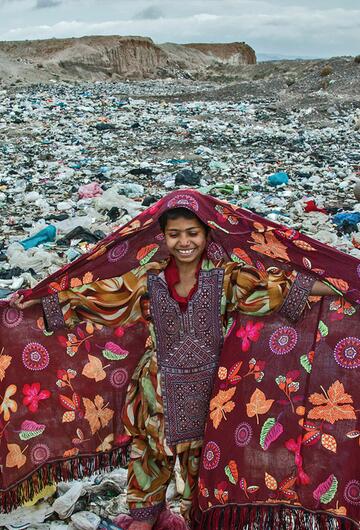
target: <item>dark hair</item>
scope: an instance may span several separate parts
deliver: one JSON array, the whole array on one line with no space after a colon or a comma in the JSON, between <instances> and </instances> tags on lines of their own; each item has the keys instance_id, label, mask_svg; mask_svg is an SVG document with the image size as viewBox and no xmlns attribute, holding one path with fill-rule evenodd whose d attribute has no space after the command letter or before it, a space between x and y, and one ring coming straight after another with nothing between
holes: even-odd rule
<instances>
[{"instance_id":1,"label":"dark hair","mask_svg":"<svg viewBox=\"0 0 360 530\"><path fill-rule=\"evenodd\" d=\"M166 227L168 220L175 220L182 217L189 220L192 219L196 219L201 225L204 229L207 236L209 231L209 227L194 213L190 210L186 208L182 207L178 207L165 211L159 218L159 222L162 232L165 232Z\"/></svg>"}]
</instances>

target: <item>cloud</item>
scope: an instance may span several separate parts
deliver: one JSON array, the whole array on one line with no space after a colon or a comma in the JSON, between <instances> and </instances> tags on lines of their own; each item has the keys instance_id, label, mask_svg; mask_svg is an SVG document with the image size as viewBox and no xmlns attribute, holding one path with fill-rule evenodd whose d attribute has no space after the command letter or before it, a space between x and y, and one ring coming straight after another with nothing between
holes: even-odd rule
<instances>
[{"instance_id":1,"label":"cloud","mask_svg":"<svg viewBox=\"0 0 360 530\"><path fill-rule=\"evenodd\" d=\"M47 8L51 7L55 7L61 4L63 2L60 0L37 0L35 7L37 9Z\"/></svg>"},{"instance_id":2,"label":"cloud","mask_svg":"<svg viewBox=\"0 0 360 530\"><path fill-rule=\"evenodd\" d=\"M245 41L258 52L313 56L354 55L359 53L358 29L360 24L360 9L358 4L349 0L343 0L344 5L339 8L339 2L334 0L283 0L190 0L121 0L15 0L6 0L7 6L14 5L11 13L0 19L0 40L78 37L85 35L136 35L149 36L156 42L222 42ZM33 9L35 2L45 4L53 9ZM59 1L60 6L49 5ZM24 5L23 9L18 8L19 4ZM66 19L70 12L72 19Z\"/></svg>"},{"instance_id":3,"label":"cloud","mask_svg":"<svg viewBox=\"0 0 360 530\"><path fill-rule=\"evenodd\" d=\"M140 11L140 12L134 15L133 19L136 20L155 20L159 19L163 17L163 13L162 12L159 8L158 6L150 6Z\"/></svg>"}]
</instances>

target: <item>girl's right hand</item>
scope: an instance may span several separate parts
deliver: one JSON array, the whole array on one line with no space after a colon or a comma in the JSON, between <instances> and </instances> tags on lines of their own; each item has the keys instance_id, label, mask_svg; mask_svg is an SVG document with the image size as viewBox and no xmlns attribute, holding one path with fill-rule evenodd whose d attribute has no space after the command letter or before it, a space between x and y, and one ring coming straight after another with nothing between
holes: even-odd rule
<instances>
[{"instance_id":1,"label":"girl's right hand","mask_svg":"<svg viewBox=\"0 0 360 530\"><path fill-rule=\"evenodd\" d=\"M10 297L9 303L11 307L22 310L31 307L41 302L39 299L34 299L23 302L24 296L17 293L16 293Z\"/></svg>"}]
</instances>

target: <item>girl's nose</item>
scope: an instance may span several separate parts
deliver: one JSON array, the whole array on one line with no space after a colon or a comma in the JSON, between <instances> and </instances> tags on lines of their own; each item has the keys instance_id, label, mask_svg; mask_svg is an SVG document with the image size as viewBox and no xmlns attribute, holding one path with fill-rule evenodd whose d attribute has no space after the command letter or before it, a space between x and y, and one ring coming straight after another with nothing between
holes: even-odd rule
<instances>
[{"instance_id":1,"label":"girl's nose","mask_svg":"<svg viewBox=\"0 0 360 530\"><path fill-rule=\"evenodd\" d=\"M180 236L180 242L181 246L184 246L185 247L189 245L189 239L187 235L185 234L184 234Z\"/></svg>"}]
</instances>

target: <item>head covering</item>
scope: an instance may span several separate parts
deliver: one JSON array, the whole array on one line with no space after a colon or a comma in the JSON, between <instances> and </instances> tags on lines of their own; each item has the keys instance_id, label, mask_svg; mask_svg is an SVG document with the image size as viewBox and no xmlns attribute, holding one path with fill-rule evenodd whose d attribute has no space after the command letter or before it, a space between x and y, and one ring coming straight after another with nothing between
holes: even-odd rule
<instances>
[{"instance_id":1,"label":"head covering","mask_svg":"<svg viewBox=\"0 0 360 530\"><path fill-rule=\"evenodd\" d=\"M108 279L168 257L158 218L166 210L182 206L192 211L211 228L206 253L216 265L230 260L243 264L251 264L262 270L273 265L289 270L305 271L330 284L346 296L346 303L339 297L320 300L299 324L290 324L275 314L261 320L235 315L220 358L220 374L215 383L206 433L199 501L205 516L218 517L205 511L218 505L242 507L254 501L262 506L287 504L321 512L328 511L358 522L360 501L358 438L360 399L358 381L360 362L359 313L360 291L360 262L306 236L223 201L187 189L172 192L102 241L93 250L24 293L25 299L43 297L102 279ZM2 301L0 313L3 325L0 329L1 433L0 459L3 470L0 480L2 510L10 510L52 481L81 477L100 469L107 469L123 461L125 453L120 415L128 381L144 351L148 335L148 325L144 317L115 328L84 323L71 330L45 331L40 306L17 312ZM275 469L264 467L264 453ZM216 427L218 414L225 418ZM255 445L249 447L248 440L252 439Z\"/></svg>"}]
</instances>

